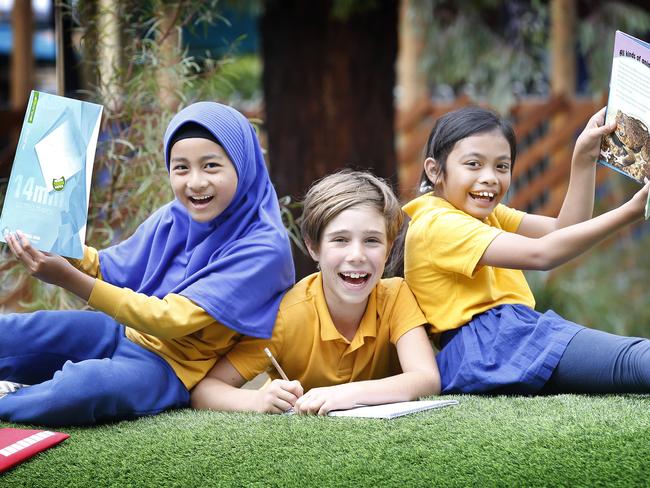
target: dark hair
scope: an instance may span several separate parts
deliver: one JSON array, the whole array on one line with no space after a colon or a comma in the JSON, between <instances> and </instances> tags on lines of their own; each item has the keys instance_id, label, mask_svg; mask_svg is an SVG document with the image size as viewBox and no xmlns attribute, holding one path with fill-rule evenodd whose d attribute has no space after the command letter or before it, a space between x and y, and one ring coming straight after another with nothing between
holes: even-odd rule
<instances>
[{"instance_id":1,"label":"dark hair","mask_svg":"<svg viewBox=\"0 0 650 488\"><path fill-rule=\"evenodd\" d=\"M433 158L439 166L440 173L444 176L446 171L446 160L456 143L464 138L498 129L509 143L511 151L511 163L510 170L513 171L516 155L516 138L511 124L496 113L490 110L474 106L469 106L447 113L438 119L429 136L425 150L425 158ZM431 182L423 170L420 182L420 194L432 191L435 183Z\"/></svg>"}]
</instances>

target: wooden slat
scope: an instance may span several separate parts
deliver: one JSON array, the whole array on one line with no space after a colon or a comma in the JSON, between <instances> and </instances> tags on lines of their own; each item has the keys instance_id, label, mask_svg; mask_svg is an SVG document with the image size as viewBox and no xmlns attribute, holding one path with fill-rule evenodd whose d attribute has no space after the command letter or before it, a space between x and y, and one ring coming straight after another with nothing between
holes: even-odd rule
<instances>
[{"instance_id":1,"label":"wooden slat","mask_svg":"<svg viewBox=\"0 0 650 488\"><path fill-rule=\"evenodd\" d=\"M533 110L526 111L518 115L518 121L514 127L518 142L522 140L543 123L551 119L553 115L560 111L566 110L568 106L567 100L563 97L553 97L545 104L535 104Z\"/></svg>"}]
</instances>

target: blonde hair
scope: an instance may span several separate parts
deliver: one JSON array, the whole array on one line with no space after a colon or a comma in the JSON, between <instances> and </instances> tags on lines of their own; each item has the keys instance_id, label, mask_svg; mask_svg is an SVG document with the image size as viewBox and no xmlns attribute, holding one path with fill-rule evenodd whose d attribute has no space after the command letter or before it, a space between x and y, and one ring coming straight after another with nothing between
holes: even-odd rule
<instances>
[{"instance_id":1,"label":"blonde hair","mask_svg":"<svg viewBox=\"0 0 650 488\"><path fill-rule=\"evenodd\" d=\"M305 196L303 203L303 211L300 228L303 239L314 247L319 247L323 229L340 213L350 208L364 206L376 209L385 219L388 244L389 249L395 239L402 225L404 217L400 204L392 190L385 180L379 178L368 172L344 170L325 177L312 184Z\"/></svg>"}]
</instances>

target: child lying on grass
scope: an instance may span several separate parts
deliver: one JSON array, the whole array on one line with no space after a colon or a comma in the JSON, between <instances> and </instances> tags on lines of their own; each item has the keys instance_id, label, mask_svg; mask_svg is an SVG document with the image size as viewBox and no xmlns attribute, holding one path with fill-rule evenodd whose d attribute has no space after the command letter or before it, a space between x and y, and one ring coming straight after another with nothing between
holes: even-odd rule
<instances>
[{"instance_id":1,"label":"child lying on grass","mask_svg":"<svg viewBox=\"0 0 650 488\"><path fill-rule=\"evenodd\" d=\"M359 172L341 172L327 177L314 184L307 194L304 203L301 231L310 254L319 264L320 271L301 280L283 298L271 340L244 337L192 391L191 402L193 407L203 409L281 413L292 408L298 413L326 415L331 410L351 408L359 404L367 405L410 400L439 393L440 379L433 352L424 328L426 322L411 292L401 278L381 279L390 248L402 224L403 215L396 198L387 184L369 173ZM261 390L239 389L242 384L269 368L269 359L263 350L269 348L292 382L279 379L275 371L269 372L274 381Z\"/></svg>"}]
</instances>

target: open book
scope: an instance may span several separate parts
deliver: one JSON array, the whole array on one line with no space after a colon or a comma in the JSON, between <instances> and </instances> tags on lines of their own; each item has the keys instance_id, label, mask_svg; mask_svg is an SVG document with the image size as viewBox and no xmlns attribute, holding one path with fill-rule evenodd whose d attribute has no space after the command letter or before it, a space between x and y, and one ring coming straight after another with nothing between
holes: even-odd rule
<instances>
[{"instance_id":1,"label":"open book","mask_svg":"<svg viewBox=\"0 0 650 488\"><path fill-rule=\"evenodd\" d=\"M103 107L95 104L36 91L32 91L30 97L21 132L0 218L0 240L5 242L4 235L20 230L37 249L73 258L81 258L83 254L92 170Z\"/></svg>"},{"instance_id":2,"label":"open book","mask_svg":"<svg viewBox=\"0 0 650 488\"><path fill-rule=\"evenodd\" d=\"M643 184L645 178L650 178L650 98L648 90L650 86L650 44L620 31L616 31L606 119L607 124L616 120L616 128L613 133L603 137L599 162ZM650 197L646 205L645 218L650 217Z\"/></svg>"},{"instance_id":3,"label":"open book","mask_svg":"<svg viewBox=\"0 0 650 488\"><path fill-rule=\"evenodd\" d=\"M429 401L424 400L420 401L411 401L391 403L368 406L359 406L351 409L330 411L327 415L338 417L378 418L383 419L391 419L410 414L432 409L458 404L457 400L433 400Z\"/></svg>"}]
</instances>

